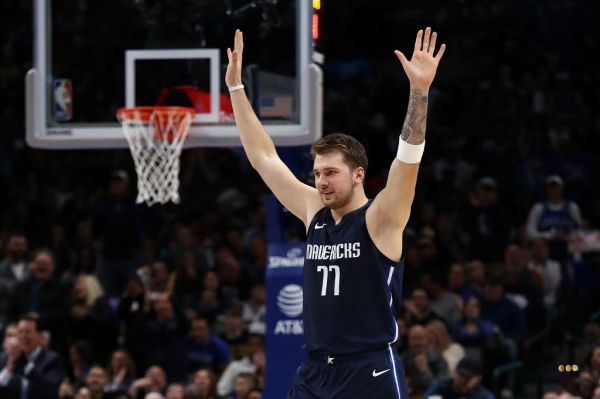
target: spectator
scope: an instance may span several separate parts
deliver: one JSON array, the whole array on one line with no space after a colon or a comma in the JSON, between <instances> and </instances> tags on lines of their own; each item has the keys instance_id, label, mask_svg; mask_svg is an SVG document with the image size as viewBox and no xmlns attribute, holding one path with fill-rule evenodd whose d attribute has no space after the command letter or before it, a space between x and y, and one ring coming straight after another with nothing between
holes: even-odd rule
<instances>
[{"instance_id":1,"label":"spectator","mask_svg":"<svg viewBox=\"0 0 600 399\"><path fill-rule=\"evenodd\" d=\"M184 307L188 308L192 307L195 299L201 295L202 291L204 274L209 269L204 258L197 255L193 250L187 249L182 254L181 260L177 265L176 270L172 273L170 283L171 289L175 296L180 300Z\"/></svg>"},{"instance_id":2,"label":"spectator","mask_svg":"<svg viewBox=\"0 0 600 399\"><path fill-rule=\"evenodd\" d=\"M465 268L462 264L458 263L453 263L450 267L448 273L448 287L449 291L459 296L464 302L467 298L476 294L477 290L467 284L466 273Z\"/></svg>"},{"instance_id":3,"label":"spectator","mask_svg":"<svg viewBox=\"0 0 600 399\"><path fill-rule=\"evenodd\" d=\"M221 308L221 304L218 297L218 292L213 289L205 289L202 293L198 302L194 306L194 316L201 318L205 318L210 324L214 324L220 312Z\"/></svg>"},{"instance_id":4,"label":"spectator","mask_svg":"<svg viewBox=\"0 0 600 399\"><path fill-rule=\"evenodd\" d=\"M108 354L113 350L116 345L117 331L117 324L111 308L103 295L103 291L96 277L89 275L81 275L75 279L72 291L68 322L68 326L69 336L71 340L80 340L94 343L93 348L93 354L96 362L106 363Z\"/></svg>"},{"instance_id":5,"label":"spectator","mask_svg":"<svg viewBox=\"0 0 600 399\"><path fill-rule=\"evenodd\" d=\"M256 377L251 373L242 373L236 376L234 394L228 397L228 399L245 399L251 390L256 387L257 382L256 381Z\"/></svg>"},{"instance_id":6,"label":"spectator","mask_svg":"<svg viewBox=\"0 0 600 399\"><path fill-rule=\"evenodd\" d=\"M200 318L191 321L191 330L187 345L187 359L190 371L196 370L200 368L209 368L216 372L222 372L230 361L231 357L227 343L217 336L212 335L208 321L205 319Z\"/></svg>"},{"instance_id":7,"label":"spectator","mask_svg":"<svg viewBox=\"0 0 600 399\"><path fill-rule=\"evenodd\" d=\"M242 319L242 313L241 306L236 303L231 306L224 315L224 330L220 337L228 344L231 354L234 359L240 359L244 354L245 346L248 340L249 334L245 329Z\"/></svg>"},{"instance_id":8,"label":"spectator","mask_svg":"<svg viewBox=\"0 0 600 399\"><path fill-rule=\"evenodd\" d=\"M143 399L147 393L154 392L161 393L161 394L165 393L167 385L167 378L164 369L159 366L154 365L149 367L143 377L136 380L132 383L128 391L129 396L134 399Z\"/></svg>"},{"instance_id":9,"label":"spectator","mask_svg":"<svg viewBox=\"0 0 600 399\"><path fill-rule=\"evenodd\" d=\"M481 311L481 307L480 300L475 296L467 298L463 311L463 317L460 321L456 323L453 329L453 336L456 341L466 347L483 348L492 339L495 328L493 323L480 317Z\"/></svg>"},{"instance_id":10,"label":"spectator","mask_svg":"<svg viewBox=\"0 0 600 399\"><path fill-rule=\"evenodd\" d=\"M189 384L185 386L184 391L184 399L207 399L199 393L198 387L194 384ZM213 398L208 398L211 399L215 399Z\"/></svg>"},{"instance_id":11,"label":"spectator","mask_svg":"<svg viewBox=\"0 0 600 399\"><path fill-rule=\"evenodd\" d=\"M216 323L217 318L231 303L235 298L231 297L231 292L222 289L220 278L216 272L211 269L204 274L203 281L203 289L201 294L194 304L194 308L197 317L205 318L212 324Z\"/></svg>"},{"instance_id":12,"label":"spectator","mask_svg":"<svg viewBox=\"0 0 600 399\"><path fill-rule=\"evenodd\" d=\"M53 399L57 397L58 389L65 375L62 361L57 353L44 349L41 345L42 340L37 317L33 315L27 315L20 318L18 325L17 337L10 337L5 344L6 358L5 362L0 365L0 397L7 399Z\"/></svg>"},{"instance_id":13,"label":"spectator","mask_svg":"<svg viewBox=\"0 0 600 399\"><path fill-rule=\"evenodd\" d=\"M69 357L69 369L67 373L69 379L74 382L76 386L82 385L84 383L85 377L89 371L93 363L91 345L85 341L77 341L70 344L68 349Z\"/></svg>"},{"instance_id":14,"label":"spectator","mask_svg":"<svg viewBox=\"0 0 600 399\"><path fill-rule=\"evenodd\" d=\"M225 301L223 305L227 308L235 300L247 300L249 297L249 279L246 272L242 267L240 260L236 257L234 252L229 246L221 245L215 252L216 271L220 282L221 290L221 294Z\"/></svg>"},{"instance_id":15,"label":"spectator","mask_svg":"<svg viewBox=\"0 0 600 399\"><path fill-rule=\"evenodd\" d=\"M486 282L484 289L484 300L482 310L482 318L491 322L499 327L503 341L506 346L507 351L506 356L509 360L515 360L518 355L518 348L525 338L526 334L526 320L524 311L504 294L504 288L499 280L491 279Z\"/></svg>"},{"instance_id":16,"label":"spectator","mask_svg":"<svg viewBox=\"0 0 600 399\"><path fill-rule=\"evenodd\" d=\"M551 257L560 261L564 260L567 253L566 243L567 236L582 226L582 219L579 207L575 202L563 199L564 181L559 175L548 175L545 180L546 200L538 203L534 204L529 213L527 221L527 234L530 239L542 238L549 240L549 244L551 249Z\"/></svg>"},{"instance_id":17,"label":"spectator","mask_svg":"<svg viewBox=\"0 0 600 399\"><path fill-rule=\"evenodd\" d=\"M159 260L152 262L149 268L150 270L150 275L149 288L151 292L165 292L169 290L170 273L168 265L163 261Z\"/></svg>"},{"instance_id":18,"label":"spectator","mask_svg":"<svg viewBox=\"0 0 600 399\"><path fill-rule=\"evenodd\" d=\"M247 373L258 374L265 368L265 360L264 345L261 336L251 336L248 341L248 354L241 359L232 361L223 372L217 384L217 394L220 396L225 396L230 395L234 392L235 384L235 378L242 373Z\"/></svg>"},{"instance_id":19,"label":"spectator","mask_svg":"<svg viewBox=\"0 0 600 399\"><path fill-rule=\"evenodd\" d=\"M424 274L422 280L422 287L428 292L430 299L430 307L433 312L441 317L448 326L451 326L459 320L461 312L462 302L459 296L445 289L445 275L438 271L434 272L429 272Z\"/></svg>"},{"instance_id":20,"label":"spectator","mask_svg":"<svg viewBox=\"0 0 600 399\"><path fill-rule=\"evenodd\" d=\"M426 327L430 348L434 351L443 356L448 366L449 373L453 373L455 370L458 363L465 355L465 350L459 343L453 342L451 337L449 335L445 324L440 321L435 320L428 323Z\"/></svg>"},{"instance_id":21,"label":"spectator","mask_svg":"<svg viewBox=\"0 0 600 399\"><path fill-rule=\"evenodd\" d=\"M119 295L134 271L135 264L132 260L139 252L143 238L142 227L138 208L129 193L129 174L123 170L114 170L110 176L109 189L107 195L99 200L95 211L94 220L95 236L102 244L102 260L98 271L102 285L108 296Z\"/></svg>"},{"instance_id":22,"label":"spectator","mask_svg":"<svg viewBox=\"0 0 600 399\"><path fill-rule=\"evenodd\" d=\"M145 291L141 276L141 270L132 275L126 288L120 300L117 311L119 320L123 323L125 331L125 347L131 355L138 369L144 366L146 351L143 340L139 338L144 336L143 330L146 313L150 308L150 293Z\"/></svg>"},{"instance_id":23,"label":"spectator","mask_svg":"<svg viewBox=\"0 0 600 399\"><path fill-rule=\"evenodd\" d=\"M473 260L467 264L466 270L467 274L467 284L470 289L474 291L474 293L478 298L483 299L483 289L486 279L487 272L486 271L486 265L482 261L478 260Z\"/></svg>"},{"instance_id":24,"label":"spectator","mask_svg":"<svg viewBox=\"0 0 600 399\"><path fill-rule=\"evenodd\" d=\"M0 364L6 364L7 360L7 349L10 342L14 342L15 339L17 339L18 331L18 323L11 323L6 326L3 339L2 348L0 348Z\"/></svg>"},{"instance_id":25,"label":"spectator","mask_svg":"<svg viewBox=\"0 0 600 399\"><path fill-rule=\"evenodd\" d=\"M600 344L597 344L588 355L585 364L584 368L582 372L578 378L587 382L592 385L592 390L600 386Z\"/></svg>"},{"instance_id":26,"label":"spectator","mask_svg":"<svg viewBox=\"0 0 600 399\"><path fill-rule=\"evenodd\" d=\"M76 391L76 392L73 398L76 399L93 399L91 391L86 387L85 386L80 388Z\"/></svg>"},{"instance_id":27,"label":"spectator","mask_svg":"<svg viewBox=\"0 0 600 399\"><path fill-rule=\"evenodd\" d=\"M206 264L207 268L211 264L207 258L207 252L203 245L196 238L191 228L180 223L178 223L174 228L173 239L169 244L166 256L170 264L179 265L192 266L191 260L193 259L198 263L193 266L195 267L200 267ZM186 254L189 250L190 254ZM193 257L189 255L193 253Z\"/></svg>"},{"instance_id":28,"label":"spectator","mask_svg":"<svg viewBox=\"0 0 600 399\"><path fill-rule=\"evenodd\" d=\"M497 183L495 179L489 176L485 176L480 179L470 196L470 205L463 216L463 224L462 226L469 249L469 258L485 261L501 260L503 257L504 248L508 240L509 230L509 219L506 214L504 209L498 201L497 188Z\"/></svg>"},{"instance_id":29,"label":"spectator","mask_svg":"<svg viewBox=\"0 0 600 399\"><path fill-rule=\"evenodd\" d=\"M264 335L266 331L266 307L265 303L266 297L265 288L263 283L256 283L252 285L250 300L243 305L242 318L245 328L250 334L257 334Z\"/></svg>"},{"instance_id":30,"label":"spectator","mask_svg":"<svg viewBox=\"0 0 600 399\"><path fill-rule=\"evenodd\" d=\"M410 328L408 335L409 346L407 351L400 356L404 366L409 394L419 396L424 394L427 389L431 384L448 375L448 365L442 356L431 350L428 347L427 335L425 327L419 325L415 325Z\"/></svg>"},{"instance_id":31,"label":"spectator","mask_svg":"<svg viewBox=\"0 0 600 399\"><path fill-rule=\"evenodd\" d=\"M109 380L107 390L111 392L116 392L120 391L127 392L134 380L136 375L134 362L130 354L125 349L118 349L111 354L109 363L107 368L107 372Z\"/></svg>"},{"instance_id":32,"label":"spectator","mask_svg":"<svg viewBox=\"0 0 600 399\"><path fill-rule=\"evenodd\" d=\"M184 399L185 392L185 388L183 384L177 383L172 383L167 387L165 399Z\"/></svg>"},{"instance_id":33,"label":"spectator","mask_svg":"<svg viewBox=\"0 0 600 399\"><path fill-rule=\"evenodd\" d=\"M34 255L33 260L30 266L31 276L16 286L12 309L13 319L17 319L20 315L30 312L36 312L39 316L39 323L40 327L50 332L52 337L51 348L61 353L66 353L65 335L68 310L68 296L64 287L53 275L55 268L54 260L51 253L46 250L38 250Z\"/></svg>"},{"instance_id":34,"label":"spectator","mask_svg":"<svg viewBox=\"0 0 600 399\"><path fill-rule=\"evenodd\" d=\"M481 368L477 361L467 358L463 358L458 364L456 370L451 378L447 378L433 384L425 393L424 398L436 396L446 399L494 399L494 395L481 384Z\"/></svg>"},{"instance_id":35,"label":"spectator","mask_svg":"<svg viewBox=\"0 0 600 399\"><path fill-rule=\"evenodd\" d=\"M268 243L266 237L260 233L256 233L251 236L248 252L249 258L248 267L247 267L250 280L256 283L264 283L265 275L265 269L268 262L267 256L268 252Z\"/></svg>"},{"instance_id":36,"label":"spectator","mask_svg":"<svg viewBox=\"0 0 600 399\"><path fill-rule=\"evenodd\" d=\"M262 390L258 388L252 388L248 393L246 397L246 399L261 399L262 397Z\"/></svg>"},{"instance_id":37,"label":"spectator","mask_svg":"<svg viewBox=\"0 0 600 399\"><path fill-rule=\"evenodd\" d=\"M106 371L103 367L99 366L93 366L86 375L85 380L85 386L89 391L91 399L103 399L104 397L105 389L109 381L108 376Z\"/></svg>"},{"instance_id":38,"label":"spectator","mask_svg":"<svg viewBox=\"0 0 600 399\"><path fill-rule=\"evenodd\" d=\"M546 240L542 238L536 238L531 243L531 258L527 266L530 271L537 273L541 276L543 284L543 302L548 307L556 305L560 291L562 279L561 267L560 263L549 258L550 253L548 244Z\"/></svg>"},{"instance_id":39,"label":"spectator","mask_svg":"<svg viewBox=\"0 0 600 399\"><path fill-rule=\"evenodd\" d=\"M536 272L528 268L527 269L528 255L524 249L517 245L511 244L506 248L505 255L505 264L504 289L508 296L523 309L527 309L531 307L537 309L542 300L543 284L541 276Z\"/></svg>"},{"instance_id":40,"label":"spectator","mask_svg":"<svg viewBox=\"0 0 600 399\"><path fill-rule=\"evenodd\" d=\"M192 381L193 385L197 388L198 395L204 399L216 399L217 395L216 391L217 379L215 372L211 369L207 368L202 368L194 373Z\"/></svg>"},{"instance_id":41,"label":"spectator","mask_svg":"<svg viewBox=\"0 0 600 399\"><path fill-rule=\"evenodd\" d=\"M71 262L72 259L70 246L66 239L65 232L63 225L59 223L54 223L50 229L49 238L47 243L47 247L51 252L55 261L57 268L55 272L56 275L59 279L65 272L73 269Z\"/></svg>"},{"instance_id":42,"label":"spectator","mask_svg":"<svg viewBox=\"0 0 600 399\"><path fill-rule=\"evenodd\" d=\"M442 320L436 313L432 311L429 300L429 295L424 289L418 288L413 290L410 299L406 299L403 303L405 311L405 318L407 326L410 327L414 325L425 325L433 320Z\"/></svg>"},{"instance_id":43,"label":"spectator","mask_svg":"<svg viewBox=\"0 0 600 399\"><path fill-rule=\"evenodd\" d=\"M6 241L5 250L5 257L0 263L0 280L8 283L10 288L16 284L16 283L24 281L28 276L29 272L26 262L28 247L28 242L26 236L21 233L14 232L9 235Z\"/></svg>"},{"instance_id":44,"label":"spectator","mask_svg":"<svg viewBox=\"0 0 600 399\"><path fill-rule=\"evenodd\" d=\"M146 365L158 365L164 368L170 381L182 381L186 379L188 374L188 369L186 351L186 339L189 329L189 325L180 307L168 293L153 293L152 310L145 315L143 334L146 351Z\"/></svg>"}]
</instances>

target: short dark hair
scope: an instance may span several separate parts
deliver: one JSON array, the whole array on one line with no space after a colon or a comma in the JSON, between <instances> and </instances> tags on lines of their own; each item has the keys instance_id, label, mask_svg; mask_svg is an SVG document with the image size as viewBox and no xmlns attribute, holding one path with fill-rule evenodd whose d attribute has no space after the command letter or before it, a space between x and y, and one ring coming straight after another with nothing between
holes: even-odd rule
<instances>
[{"instance_id":1,"label":"short dark hair","mask_svg":"<svg viewBox=\"0 0 600 399\"><path fill-rule=\"evenodd\" d=\"M32 322L35 324L35 328L37 332L41 332L39 326L39 322L40 318L38 314L34 312L29 312L20 316L19 321L19 322L23 321L27 321Z\"/></svg>"},{"instance_id":2,"label":"short dark hair","mask_svg":"<svg viewBox=\"0 0 600 399\"><path fill-rule=\"evenodd\" d=\"M368 164L368 160L364 146L355 138L349 135L341 133L333 133L323 137L311 145L311 154L313 159L318 155L328 154L336 151L342 153L345 161L352 169L356 169L358 167L363 167L366 171Z\"/></svg>"}]
</instances>

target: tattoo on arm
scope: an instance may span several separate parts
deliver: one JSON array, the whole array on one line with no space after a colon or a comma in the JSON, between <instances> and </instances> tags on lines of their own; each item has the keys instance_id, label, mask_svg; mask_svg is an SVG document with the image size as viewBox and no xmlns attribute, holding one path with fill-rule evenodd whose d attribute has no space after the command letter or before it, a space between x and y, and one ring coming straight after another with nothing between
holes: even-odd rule
<instances>
[{"instance_id":1,"label":"tattoo on arm","mask_svg":"<svg viewBox=\"0 0 600 399\"><path fill-rule=\"evenodd\" d=\"M420 90L411 90L409 100L406 117L404 123L400 137L407 143L415 145L423 143L425 139L425 135L427 115L428 96L423 94Z\"/></svg>"}]
</instances>

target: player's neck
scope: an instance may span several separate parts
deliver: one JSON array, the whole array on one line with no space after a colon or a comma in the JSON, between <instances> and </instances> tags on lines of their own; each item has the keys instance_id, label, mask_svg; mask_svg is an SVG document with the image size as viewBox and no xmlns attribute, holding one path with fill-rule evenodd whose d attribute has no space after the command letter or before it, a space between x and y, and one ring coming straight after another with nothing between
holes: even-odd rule
<instances>
[{"instance_id":1,"label":"player's neck","mask_svg":"<svg viewBox=\"0 0 600 399\"><path fill-rule=\"evenodd\" d=\"M366 195L362 189L356 191L351 201L342 207L334 209L331 209L331 213L334 220L336 224L347 214L355 210L360 208L365 205L368 201Z\"/></svg>"}]
</instances>

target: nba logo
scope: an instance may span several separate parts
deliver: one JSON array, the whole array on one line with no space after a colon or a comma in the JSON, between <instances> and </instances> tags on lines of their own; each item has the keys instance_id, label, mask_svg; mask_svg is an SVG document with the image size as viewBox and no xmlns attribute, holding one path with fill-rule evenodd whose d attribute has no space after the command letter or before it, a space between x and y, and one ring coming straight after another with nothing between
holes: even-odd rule
<instances>
[{"instance_id":1,"label":"nba logo","mask_svg":"<svg viewBox=\"0 0 600 399\"><path fill-rule=\"evenodd\" d=\"M55 121L69 121L72 117L72 82L68 79L55 79L53 82L54 108L54 117Z\"/></svg>"}]
</instances>

